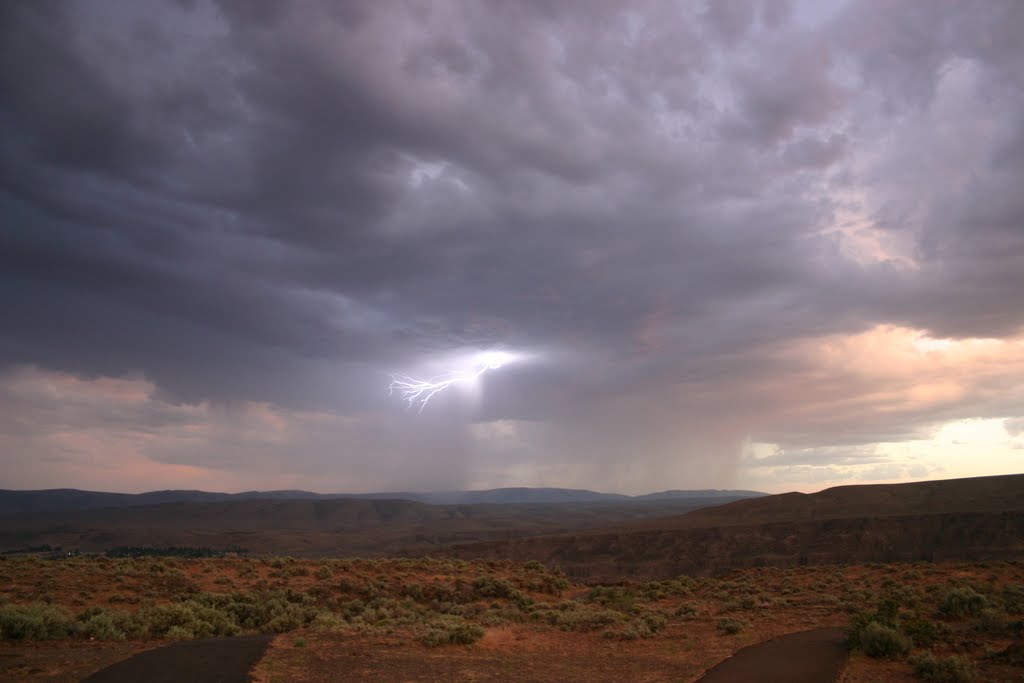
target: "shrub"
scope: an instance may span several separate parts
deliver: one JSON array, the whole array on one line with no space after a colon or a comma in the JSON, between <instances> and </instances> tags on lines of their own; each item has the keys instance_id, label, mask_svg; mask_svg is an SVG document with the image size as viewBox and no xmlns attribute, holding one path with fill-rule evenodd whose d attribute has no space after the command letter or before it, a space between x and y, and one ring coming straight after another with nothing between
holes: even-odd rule
<instances>
[{"instance_id":1,"label":"shrub","mask_svg":"<svg viewBox=\"0 0 1024 683\"><path fill-rule=\"evenodd\" d=\"M154 637L163 637L181 639L236 635L242 630L230 613L189 600L184 602L157 606L144 611L140 616L145 621L148 633Z\"/></svg>"},{"instance_id":2,"label":"shrub","mask_svg":"<svg viewBox=\"0 0 1024 683\"><path fill-rule=\"evenodd\" d=\"M62 610L56 607L40 603L28 605L0 605L0 637L7 639L23 639L40 640L66 637L72 633L73 623L70 617Z\"/></svg>"},{"instance_id":3,"label":"shrub","mask_svg":"<svg viewBox=\"0 0 1024 683\"><path fill-rule=\"evenodd\" d=\"M942 623L937 623L914 614L903 617L900 622L900 628L912 641L915 646L922 647L927 647L931 645L948 631L948 626Z\"/></svg>"},{"instance_id":4,"label":"shrub","mask_svg":"<svg viewBox=\"0 0 1024 683\"><path fill-rule=\"evenodd\" d=\"M680 617L690 617L698 614L698 610L696 606L690 603L682 603L675 611L675 616Z\"/></svg>"},{"instance_id":5,"label":"shrub","mask_svg":"<svg viewBox=\"0 0 1024 683\"><path fill-rule=\"evenodd\" d=\"M859 635L859 644L866 654L874 658L887 657L893 657L906 654L912 646L911 640L897 629L872 620L865 626Z\"/></svg>"},{"instance_id":6,"label":"shrub","mask_svg":"<svg viewBox=\"0 0 1024 683\"><path fill-rule=\"evenodd\" d=\"M457 617L448 617L436 621L419 637L420 642L429 647L435 647L452 644L471 645L484 636L484 629L474 624L468 623Z\"/></svg>"},{"instance_id":7,"label":"shrub","mask_svg":"<svg viewBox=\"0 0 1024 683\"><path fill-rule=\"evenodd\" d=\"M324 612L317 615L311 624L314 628L332 630L341 629L347 625L345 619L339 615L329 612Z\"/></svg>"},{"instance_id":8,"label":"shrub","mask_svg":"<svg viewBox=\"0 0 1024 683\"><path fill-rule=\"evenodd\" d=\"M633 609L637 596L635 591L629 588L612 586L604 587L599 586L592 589L584 596L584 600L588 602L596 603L605 607L627 613Z\"/></svg>"},{"instance_id":9,"label":"shrub","mask_svg":"<svg viewBox=\"0 0 1024 683\"><path fill-rule=\"evenodd\" d=\"M105 611L90 617L80 624L79 632L87 637L99 640L124 640L128 635L119 627L114 618L109 613Z\"/></svg>"},{"instance_id":10,"label":"shrub","mask_svg":"<svg viewBox=\"0 0 1024 683\"><path fill-rule=\"evenodd\" d=\"M746 621L740 619L723 617L718 619L716 623L716 628L722 633L730 635L734 635L739 633L749 625Z\"/></svg>"},{"instance_id":11,"label":"shrub","mask_svg":"<svg viewBox=\"0 0 1024 683\"><path fill-rule=\"evenodd\" d=\"M526 587L529 591L549 594L559 596L570 584L565 578L546 573L540 573L538 572L534 578L527 582Z\"/></svg>"},{"instance_id":12,"label":"shrub","mask_svg":"<svg viewBox=\"0 0 1024 683\"><path fill-rule=\"evenodd\" d=\"M562 630L569 631L586 631L621 622L626 618L621 612L590 605L573 602L560 604L556 609L539 610L533 613L534 618L542 620Z\"/></svg>"},{"instance_id":13,"label":"shrub","mask_svg":"<svg viewBox=\"0 0 1024 683\"><path fill-rule=\"evenodd\" d=\"M503 579L496 579L488 577L479 577L472 582L472 587L478 597L487 598L508 598L519 591L510 581Z\"/></svg>"},{"instance_id":14,"label":"shrub","mask_svg":"<svg viewBox=\"0 0 1024 683\"><path fill-rule=\"evenodd\" d=\"M492 606L477 617L478 622L486 626L496 626L512 622L516 623L523 622L527 616L523 612L514 607L498 607L496 608Z\"/></svg>"},{"instance_id":15,"label":"shrub","mask_svg":"<svg viewBox=\"0 0 1024 683\"><path fill-rule=\"evenodd\" d=\"M664 616L651 612L643 615L638 619L629 622L621 632L621 638L628 640L633 640L652 637L659 632L664 629L667 622Z\"/></svg>"},{"instance_id":16,"label":"shrub","mask_svg":"<svg viewBox=\"0 0 1024 683\"><path fill-rule=\"evenodd\" d=\"M495 579L488 577L479 577L473 581L472 588L477 598L505 598L511 600L524 609L534 601L509 581L504 579Z\"/></svg>"},{"instance_id":17,"label":"shrub","mask_svg":"<svg viewBox=\"0 0 1024 683\"><path fill-rule=\"evenodd\" d=\"M78 625L76 631L85 636L102 640L121 640L125 638L145 638L148 634L148 627L145 617L145 611L134 612L111 610L99 607L90 607L77 616Z\"/></svg>"},{"instance_id":18,"label":"shrub","mask_svg":"<svg viewBox=\"0 0 1024 683\"><path fill-rule=\"evenodd\" d=\"M980 613L977 622L973 627L977 631L989 633L1001 633L1006 627L1006 621L1004 613L1001 610L993 608L983 608Z\"/></svg>"},{"instance_id":19,"label":"shrub","mask_svg":"<svg viewBox=\"0 0 1024 683\"><path fill-rule=\"evenodd\" d=\"M945 595L939 609L942 614L953 617L976 616L980 614L981 610L987 606L986 598L972 589L967 587L951 589Z\"/></svg>"},{"instance_id":20,"label":"shrub","mask_svg":"<svg viewBox=\"0 0 1024 683\"><path fill-rule=\"evenodd\" d=\"M491 582L489 587L486 586L482 591L478 588L480 584L479 580L475 581L473 587L477 590L477 594L481 597L499 598L503 597L508 599L523 609L528 607L534 603L533 599L507 581L498 579Z\"/></svg>"},{"instance_id":21,"label":"shrub","mask_svg":"<svg viewBox=\"0 0 1024 683\"><path fill-rule=\"evenodd\" d=\"M200 585L179 569L175 569L163 572L161 583L162 587L169 593L173 595L182 594L195 594L200 592Z\"/></svg>"},{"instance_id":22,"label":"shrub","mask_svg":"<svg viewBox=\"0 0 1024 683\"><path fill-rule=\"evenodd\" d=\"M400 595L419 601L424 600L425 594L423 586L421 584L413 582L414 583L408 583L402 586L400 590Z\"/></svg>"},{"instance_id":23,"label":"shrub","mask_svg":"<svg viewBox=\"0 0 1024 683\"><path fill-rule=\"evenodd\" d=\"M1005 586L1002 592L1002 602L1007 613L1014 615L1024 614L1024 585L1016 584L1010 584Z\"/></svg>"},{"instance_id":24,"label":"shrub","mask_svg":"<svg viewBox=\"0 0 1024 683\"><path fill-rule=\"evenodd\" d=\"M892 595L888 595L879 601L873 620L888 626L895 626L899 617L900 611L900 603L898 599Z\"/></svg>"},{"instance_id":25,"label":"shrub","mask_svg":"<svg viewBox=\"0 0 1024 683\"><path fill-rule=\"evenodd\" d=\"M313 621L320 612L324 611L310 595L294 591L273 591L268 593L259 594L247 593L236 593L227 595L204 594L180 604L186 604L210 609L221 614L232 622L237 628L280 633L296 629Z\"/></svg>"},{"instance_id":26,"label":"shrub","mask_svg":"<svg viewBox=\"0 0 1024 683\"><path fill-rule=\"evenodd\" d=\"M910 659L916 675L923 680L935 683L970 683L976 679L976 669L971 661L963 657L954 655L944 659L937 659L931 652L927 652Z\"/></svg>"},{"instance_id":27,"label":"shrub","mask_svg":"<svg viewBox=\"0 0 1024 683\"><path fill-rule=\"evenodd\" d=\"M745 594L728 599L721 607L721 612L751 611L758 607L758 602L754 595Z\"/></svg>"},{"instance_id":28,"label":"shrub","mask_svg":"<svg viewBox=\"0 0 1024 683\"><path fill-rule=\"evenodd\" d=\"M195 637L193 632L186 627L176 625L172 627L164 634L166 638L176 640L187 640Z\"/></svg>"},{"instance_id":29,"label":"shrub","mask_svg":"<svg viewBox=\"0 0 1024 683\"><path fill-rule=\"evenodd\" d=\"M682 575L675 579L661 582L667 592L671 595L681 596L690 594L696 582L692 578Z\"/></svg>"}]
</instances>

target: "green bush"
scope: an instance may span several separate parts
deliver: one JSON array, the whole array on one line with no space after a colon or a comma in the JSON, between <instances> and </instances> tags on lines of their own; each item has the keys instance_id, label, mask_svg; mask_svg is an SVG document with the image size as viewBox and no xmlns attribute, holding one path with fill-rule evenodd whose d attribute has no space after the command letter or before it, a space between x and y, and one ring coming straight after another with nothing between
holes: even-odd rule
<instances>
[{"instance_id":1,"label":"green bush","mask_svg":"<svg viewBox=\"0 0 1024 683\"><path fill-rule=\"evenodd\" d=\"M18 640L24 639L39 640L61 638L71 635L74 624L69 615L57 607L41 603L27 605L0 605L0 638Z\"/></svg>"},{"instance_id":2,"label":"green bush","mask_svg":"<svg viewBox=\"0 0 1024 683\"><path fill-rule=\"evenodd\" d=\"M653 612L649 612L630 622L624 627L620 634L623 639L628 640L633 640L652 637L666 627L667 621L663 615Z\"/></svg>"},{"instance_id":3,"label":"green bush","mask_svg":"<svg viewBox=\"0 0 1024 683\"><path fill-rule=\"evenodd\" d=\"M690 594L695 584L695 580L682 574L675 579L662 581L660 584L668 595L681 596Z\"/></svg>"},{"instance_id":4,"label":"green bush","mask_svg":"<svg viewBox=\"0 0 1024 683\"><path fill-rule=\"evenodd\" d=\"M954 655L944 659L937 659L931 652L926 652L911 659L911 663L914 667L915 674L923 680L935 683L970 683L975 680L977 673L975 667L971 661L963 657Z\"/></svg>"},{"instance_id":5,"label":"green bush","mask_svg":"<svg viewBox=\"0 0 1024 683\"><path fill-rule=\"evenodd\" d=\"M716 629L725 634L734 635L739 633L749 626L748 622L740 619L723 617L718 619L716 623Z\"/></svg>"},{"instance_id":6,"label":"green bush","mask_svg":"<svg viewBox=\"0 0 1024 683\"><path fill-rule=\"evenodd\" d=\"M519 592L517 588L510 582L504 579L496 579L489 577L479 577L472 582L472 587L478 597L487 598L509 598Z\"/></svg>"},{"instance_id":7,"label":"green bush","mask_svg":"<svg viewBox=\"0 0 1024 683\"><path fill-rule=\"evenodd\" d=\"M947 592L939 608L940 612L944 615L954 617L977 616L988 604L986 598L972 589L967 587L953 589Z\"/></svg>"},{"instance_id":8,"label":"green bush","mask_svg":"<svg viewBox=\"0 0 1024 683\"><path fill-rule=\"evenodd\" d=\"M145 621L149 636L181 639L236 635L242 631L230 613L189 600L184 602L157 606L144 611L141 616Z\"/></svg>"},{"instance_id":9,"label":"green bush","mask_svg":"<svg viewBox=\"0 0 1024 683\"><path fill-rule=\"evenodd\" d=\"M931 645L948 631L948 626L940 622L936 623L920 616L913 614L904 616L900 621L900 629L912 640L914 645L918 647L927 647Z\"/></svg>"},{"instance_id":10,"label":"green bush","mask_svg":"<svg viewBox=\"0 0 1024 683\"><path fill-rule=\"evenodd\" d=\"M897 629L872 620L865 626L859 635L859 645L867 655L877 658L905 655L913 646L911 640Z\"/></svg>"},{"instance_id":11,"label":"green bush","mask_svg":"<svg viewBox=\"0 0 1024 683\"><path fill-rule=\"evenodd\" d=\"M317 615L311 624L314 628L328 630L335 630L343 628L347 625L347 621L340 615L329 612L322 612Z\"/></svg>"},{"instance_id":12,"label":"green bush","mask_svg":"<svg viewBox=\"0 0 1024 683\"><path fill-rule=\"evenodd\" d=\"M630 588L614 586L600 586L592 589L582 598L587 602L595 603L605 607L627 613L631 612L638 597L636 591Z\"/></svg>"},{"instance_id":13,"label":"green bush","mask_svg":"<svg viewBox=\"0 0 1024 683\"><path fill-rule=\"evenodd\" d=\"M123 640L128 636L125 632L117 623L110 613L104 611L89 618L81 623L79 631L82 635L99 640Z\"/></svg>"},{"instance_id":14,"label":"green bush","mask_svg":"<svg viewBox=\"0 0 1024 683\"><path fill-rule=\"evenodd\" d=\"M974 626L974 630L987 633L1000 633L1006 629L1006 621L1005 614L1001 609L991 608L985 608L980 611L977 621Z\"/></svg>"},{"instance_id":15,"label":"green bush","mask_svg":"<svg viewBox=\"0 0 1024 683\"><path fill-rule=\"evenodd\" d=\"M162 577L158 584L170 595L190 595L199 593L201 589L198 583L193 580L185 573L178 569L172 569L162 572Z\"/></svg>"},{"instance_id":16,"label":"green bush","mask_svg":"<svg viewBox=\"0 0 1024 683\"><path fill-rule=\"evenodd\" d=\"M485 632L481 627L467 622L457 617L446 617L433 622L419 638L420 642L429 647L436 647L455 644L470 645L482 638Z\"/></svg>"},{"instance_id":17,"label":"green bush","mask_svg":"<svg viewBox=\"0 0 1024 683\"><path fill-rule=\"evenodd\" d=\"M524 608L533 603L532 599L510 582L504 579L495 579L488 577L479 577L473 581L472 590L477 598L506 598Z\"/></svg>"},{"instance_id":18,"label":"green bush","mask_svg":"<svg viewBox=\"0 0 1024 683\"><path fill-rule=\"evenodd\" d=\"M324 611L309 594L288 590L263 593L235 593L228 595L204 594L190 600L186 603L220 612L239 629L280 633L296 629L313 621L319 613Z\"/></svg>"},{"instance_id":19,"label":"green bush","mask_svg":"<svg viewBox=\"0 0 1024 683\"><path fill-rule=\"evenodd\" d=\"M493 605L476 617L477 621L485 626L497 626L509 623L522 623L528 616L527 614L513 606L507 607L493 607Z\"/></svg>"},{"instance_id":20,"label":"green bush","mask_svg":"<svg viewBox=\"0 0 1024 683\"><path fill-rule=\"evenodd\" d=\"M1003 589L1001 598L1006 612L1013 615L1017 615L1024 614L1024 585L1016 584L1009 584Z\"/></svg>"},{"instance_id":21,"label":"green bush","mask_svg":"<svg viewBox=\"0 0 1024 683\"><path fill-rule=\"evenodd\" d=\"M900 603L898 599L890 594L879 601L873 620L888 626L895 627L898 621L900 613Z\"/></svg>"},{"instance_id":22,"label":"green bush","mask_svg":"<svg viewBox=\"0 0 1024 683\"><path fill-rule=\"evenodd\" d=\"M421 584L413 582L414 583L408 583L402 586L400 590L400 595L410 598L414 600L421 601L425 599L425 594L423 586Z\"/></svg>"},{"instance_id":23,"label":"green bush","mask_svg":"<svg viewBox=\"0 0 1024 683\"><path fill-rule=\"evenodd\" d=\"M682 603L675 611L675 616L680 617L690 617L698 614L698 610L696 606L690 603Z\"/></svg>"},{"instance_id":24,"label":"green bush","mask_svg":"<svg viewBox=\"0 0 1024 683\"><path fill-rule=\"evenodd\" d=\"M621 612L597 606L573 602L559 604L556 608L538 610L532 613L533 618L545 621L561 630L570 631L586 631L621 622L626 618Z\"/></svg>"}]
</instances>

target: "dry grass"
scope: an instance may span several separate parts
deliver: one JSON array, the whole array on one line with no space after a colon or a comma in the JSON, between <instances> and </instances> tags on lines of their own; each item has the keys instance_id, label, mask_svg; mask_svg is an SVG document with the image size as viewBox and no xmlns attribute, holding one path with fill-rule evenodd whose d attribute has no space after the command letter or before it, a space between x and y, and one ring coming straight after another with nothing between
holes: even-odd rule
<instances>
[{"instance_id":1,"label":"dry grass","mask_svg":"<svg viewBox=\"0 0 1024 683\"><path fill-rule=\"evenodd\" d=\"M843 682L916 680L912 660L928 653L939 662L955 654L970 660L979 680L1001 680L1010 664L994 656L1020 637L1024 592L1024 565L1019 563L863 565L749 569L714 578L689 578L598 587L574 584L538 563L472 562L444 559L343 560L296 560L288 558L140 559L71 558L58 560L20 557L0 560L0 612L47 610L65 614L68 622L50 634L63 640L39 642L13 639L6 631L0 659L0 678L12 678L15 664L25 680L62 680L52 665L30 675L32 657L52 654L92 656L95 669L136 648L151 646L153 637L178 638L233 632L283 632L257 671L263 683L294 680L508 680L511 671L517 680L690 680L740 647L785 633L823 626L878 623L911 642L911 651L880 660L855 651ZM118 638L129 638L122 649L114 645ZM77 662L76 675L88 668Z\"/></svg>"}]
</instances>

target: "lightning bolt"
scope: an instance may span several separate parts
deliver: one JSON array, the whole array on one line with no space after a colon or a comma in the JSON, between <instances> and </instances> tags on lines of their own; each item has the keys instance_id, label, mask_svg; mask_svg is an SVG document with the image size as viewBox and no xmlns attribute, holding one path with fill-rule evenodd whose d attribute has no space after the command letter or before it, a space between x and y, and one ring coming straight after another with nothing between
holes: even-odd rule
<instances>
[{"instance_id":1,"label":"lightning bolt","mask_svg":"<svg viewBox=\"0 0 1024 683\"><path fill-rule=\"evenodd\" d=\"M389 387L389 396L397 394L412 407L418 405L418 413L422 413L425 407L432 397L456 384L468 383L476 380L489 370L497 369L513 358L510 354L499 352L480 353L468 369L456 370L421 381L405 375L392 375L392 381Z\"/></svg>"}]
</instances>

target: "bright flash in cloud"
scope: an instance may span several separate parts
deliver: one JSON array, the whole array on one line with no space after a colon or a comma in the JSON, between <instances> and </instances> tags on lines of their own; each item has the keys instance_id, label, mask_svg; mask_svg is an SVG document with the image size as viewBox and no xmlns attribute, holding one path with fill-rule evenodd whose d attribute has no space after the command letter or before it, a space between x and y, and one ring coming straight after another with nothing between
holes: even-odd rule
<instances>
[{"instance_id":1,"label":"bright flash in cloud","mask_svg":"<svg viewBox=\"0 0 1024 683\"><path fill-rule=\"evenodd\" d=\"M389 390L389 395L398 395L407 402L410 407L418 406L418 413L422 411L433 396L455 385L475 383L486 371L498 369L512 362L523 360L523 355L501 350L490 350L475 353L466 358L453 360L451 369L426 379L418 379L405 375L393 375Z\"/></svg>"}]
</instances>

